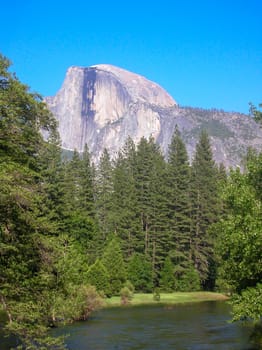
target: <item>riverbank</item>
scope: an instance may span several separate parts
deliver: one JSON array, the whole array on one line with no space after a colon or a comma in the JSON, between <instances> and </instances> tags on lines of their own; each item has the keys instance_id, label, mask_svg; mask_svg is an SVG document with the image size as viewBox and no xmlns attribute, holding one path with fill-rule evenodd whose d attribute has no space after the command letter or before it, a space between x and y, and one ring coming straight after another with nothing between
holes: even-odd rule
<instances>
[{"instance_id":1,"label":"riverbank","mask_svg":"<svg viewBox=\"0 0 262 350\"><path fill-rule=\"evenodd\" d=\"M220 293L208 292L176 292L172 293L160 293L160 301L154 301L152 293L147 294L139 293L135 293L132 299L128 305L135 306L140 305L161 304L172 305L184 303L190 303L206 301L220 301L230 299L225 295ZM118 296L114 296L114 297L106 299L104 307L116 307L121 306L121 298Z\"/></svg>"}]
</instances>

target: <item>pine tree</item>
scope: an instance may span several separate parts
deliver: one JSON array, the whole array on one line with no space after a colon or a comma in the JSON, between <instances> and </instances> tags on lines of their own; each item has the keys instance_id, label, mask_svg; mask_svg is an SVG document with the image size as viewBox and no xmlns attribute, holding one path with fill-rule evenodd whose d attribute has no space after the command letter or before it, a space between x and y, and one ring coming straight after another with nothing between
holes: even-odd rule
<instances>
[{"instance_id":1,"label":"pine tree","mask_svg":"<svg viewBox=\"0 0 262 350\"><path fill-rule=\"evenodd\" d=\"M48 133L55 131L56 123L42 102L40 96L29 92L28 87L22 84L15 76L8 72L9 61L0 54L0 190L0 301L9 318L6 330L15 335L29 348L49 344L46 335L46 322L49 316L48 311L41 303L43 296L50 286L49 281L45 274L48 258L44 255L43 246L45 235L49 233L50 227L46 226L47 221L43 220L44 184L41 175L42 162L39 161L39 155L44 152L45 143L39 130L44 130Z\"/></svg>"},{"instance_id":2,"label":"pine tree","mask_svg":"<svg viewBox=\"0 0 262 350\"><path fill-rule=\"evenodd\" d=\"M212 157L212 152L209 138L206 132L202 131L199 141L196 147L196 151L192 166L191 185L191 201L192 199L191 216L192 223L191 228L191 254L194 266L199 273L202 284L208 278L210 259L212 258L213 252L210 237L208 234L208 230L212 224L216 222L219 209L217 178L217 170Z\"/></svg>"},{"instance_id":3,"label":"pine tree","mask_svg":"<svg viewBox=\"0 0 262 350\"><path fill-rule=\"evenodd\" d=\"M106 296L111 294L109 282L109 274L106 268L103 264L101 260L97 259L93 265L91 265L88 271L86 276L87 282L96 287L96 290L100 292L104 292Z\"/></svg>"},{"instance_id":4,"label":"pine tree","mask_svg":"<svg viewBox=\"0 0 262 350\"><path fill-rule=\"evenodd\" d=\"M184 272L180 277L179 279L176 279L175 284L175 290L180 291L188 292L193 291L199 291L201 288L200 278L198 272L191 264Z\"/></svg>"},{"instance_id":5,"label":"pine tree","mask_svg":"<svg viewBox=\"0 0 262 350\"><path fill-rule=\"evenodd\" d=\"M142 254L138 253L134 253L130 258L127 265L127 273L128 279L132 284L137 292L152 292L153 286L152 271L152 267L150 261Z\"/></svg>"},{"instance_id":6,"label":"pine tree","mask_svg":"<svg viewBox=\"0 0 262 350\"><path fill-rule=\"evenodd\" d=\"M57 130L51 130L49 133L48 142L45 143L39 154L39 168L41 176L42 186L42 195L44 195L44 204L42 207L42 211L39 215L45 223L49 231L56 235L63 231L64 207L64 193L63 189L64 179L64 166L62 162L62 158L60 140Z\"/></svg>"},{"instance_id":7,"label":"pine tree","mask_svg":"<svg viewBox=\"0 0 262 350\"><path fill-rule=\"evenodd\" d=\"M66 205L65 208L65 214L70 217L73 212L81 208L80 195L81 197L81 189L80 185L81 179L81 162L79 152L75 149L72 156L71 160L65 163L65 169L64 167L65 172L64 179L64 201Z\"/></svg>"},{"instance_id":8,"label":"pine tree","mask_svg":"<svg viewBox=\"0 0 262 350\"><path fill-rule=\"evenodd\" d=\"M167 199L167 190L165 181L166 175L166 164L162 155L159 147L152 143L153 153L153 165L151 171L151 179L149 189L150 189L149 204L151 208L149 216L150 222L149 253L152 259L152 271L154 279L154 283L157 287L159 283L160 273L161 268L168 253L170 241L169 238L169 233L167 221L168 216Z\"/></svg>"},{"instance_id":9,"label":"pine tree","mask_svg":"<svg viewBox=\"0 0 262 350\"><path fill-rule=\"evenodd\" d=\"M104 242L108 235L112 232L112 228L110 225L111 222L110 217L112 209L112 202L113 182L112 173L113 169L108 151L104 149L102 156L101 156L97 172L96 171L95 186L95 204L96 212L98 219L100 229L102 236L102 241Z\"/></svg>"},{"instance_id":10,"label":"pine tree","mask_svg":"<svg viewBox=\"0 0 262 350\"><path fill-rule=\"evenodd\" d=\"M178 129L176 126L175 132L172 138L169 148L168 165L167 169L168 203L168 218L170 234L170 255L176 267L176 278L179 278L183 274L190 264L190 229L191 225L190 212L190 197L189 193L190 175L190 170L188 157L185 145Z\"/></svg>"},{"instance_id":11,"label":"pine tree","mask_svg":"<svg viewBox=\"0 0 262 350\"><path fill-rule=\"evenodd\" d=\"M144 243L144 253L148 254L149 242L150 214L151 208L149 202L150 192L150 188L151 172L153 164L152 154L149 143L145 138L141 138L141 139L137 147L135 162L136 167L134 172L136 187L136 191L138 203L138 207L140 219L140 229L143 234Z\"/></svg>"},{"instance_id":12,"label":"pine tree","mask_svg":"<svg viewBox=\"0 0 262 350\"><path fill-rule=\"evenodd\" d=\"M123 253L126 260L131 256L134 251L143 251L143 242L141 238L139 223L139 216L137 208L137 198L135 186L134 171L134 157L135 147L132 140L128 139L126 144L123 149L118 155L113 172L113 182L112 205L112 221L113 231L120 237Z\"/></svg>"},{"instance_id":13,"label":"pine tree","mask_svg":"<svg viewBox=\"0 0 262 350\"><path fill-rule=\"evenodd\" d=\"M160 275L161 276L160 281L160 288L165 292L171 292L174 290L175 282L174 270L174 266L169 256L167 256L164 262Z\"/></svg>"},{"instance_id":14,"label":"pine tree","mask_svg":"<svg viewBox=\"0 0 262 350\"><path fill-rule=\"evenodd\" d=\"M114 236L108 243L105 248L103 253L102 260L101 260L103 264L106 268L108 272L109 277L110 295L118 295L123 285L126 280L126 271L122 253L118 240Z\"/></svg>"},{"instance_id":15,"label":"pine tree","mask_svg":"<svg viewBox=\"0 0 262 350\"><path fill-rule=\"evenodd\" d=\"M144 254L150 257L152 262L152 271L156 284L158 283L159 271L167 253L166 250L167 246L166 231L166 194L164 184L162 180L165 175L165 164L164 159L160 151L159 146L157 146L152 137L148 141L143 137L138 144L135 160L135 168L134 173L139 215L140 219L140 230L144 238Z\"/></svg>"},{"instance_id":16,"label":"pine tree","mask_svg":"<svg viewBox=\"0 0 262 350\"><path fill-rule=\"evenodd\" d=\"M65 348L59 339L51 339L47 332L49 326L61 319L65 322L86 318L98 300L94 290L82 285L82 278L87 267L86 258L73 237L63 233L64 229L71 228L66 220L70 215L68 208L76 208L79 200L79 187L74 188L77 178L70 182L71 197L67 196L67 203L64 182L64 176L60 177L63 172L61 161L56 123L39 95L30 93L25 85L21 84L17 78L8 72L8 61L0 55L0 246L0 301L9 318L5 330L21 341L21 347L29 349ZM43 139L42 132L46 135L47 142Z\"/></svg>"},{"instance_id":17,"label":"pine tree","mask_svg":"<svg viewBox=\"0 0 262 350\"><path fill-rule=\"evenodd\" d=\"M96 245L98 228L95 217L94 206L94 191L92 175L92 170L90 163L88 150L86 147L82 159L79 154L75 149L72 159L65 164L64 168L63 185L63 216L62 220L63 224L63 232L66 232L79 243L83 253L87 256L89 263L94 262L96 257Z\"/></svg>"},{"instance_id":18,"label":"pine tree","mask_svg":"<svg viewBox=\"0 0 262 350\"><path fill-rule=\"evenodd\" d=\"M80 164L80 177L81 175L80 182L81 193L80 196L80 205L85 212L89 217L94 219L95 218L94 195L94 176L92 166L91 167L90 154L87 145L85 144L84 150L82 156Z\"/></svg>"}]
</instances>

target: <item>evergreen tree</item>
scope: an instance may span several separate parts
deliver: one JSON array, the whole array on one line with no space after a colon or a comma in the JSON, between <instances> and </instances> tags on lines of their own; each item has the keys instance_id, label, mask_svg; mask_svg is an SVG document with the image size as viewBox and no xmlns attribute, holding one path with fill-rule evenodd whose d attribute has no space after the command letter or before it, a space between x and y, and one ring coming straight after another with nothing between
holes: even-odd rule
<instances>
[{"instance_id":1,"label":"evergreen tree","mask_svg":"<svg viewBox=\"0 0 262 350\"><path fill-rule=\"evenodd\" d=\"M208 279L210 263L213 255L212 245L208 231L211 225L217 221L219 206L217 180L217 170L212 157L212 152L209 138L206 132L202 130L199 141L196 147L196 152L192 164L191 187L191 246L191 256L195 267L199 273L202 284Z\"/></svg>"},{"instance_id":2,"label":"evergreen tree","mask_svg":"<svg viewBox=\"0 0 262 350\"><path fill-rule=\"evenodd\" d=\"M42 220L46 222L47 230L52 232L57 235L63 231L64 207L64 166L62 162L62 158L59 135L56 129L49 132L48 142L45 143L39 154L39 166L42 184L42 195L44 195L44 204L42 207L42 213L38 215L41 216Z\"/></svg>"},{"instance_id":3,"label":"evergreen tree","mask_svg":"<svg viewBox=\"0 0 262 350\"><path fill-rule=\"evenodd\" d=\"M128 278L134 287L137 292L151 292L153 288L152 269L150 261L142 254L138 253L134 253L130 258L128 262L127 269L127 274Z\"/></svg>"},{"instance_id":4,"label":"evergreen tree","mask_svg":"<svg viewBox=\"0 0 262 350\"><path fill-rule=\"evenodd\" d=\"M110 221L110 217L112 206L112 199L113 185L112 170L113 170L110 158L108 151L104 149L102 156L101 156L95 181L95 201L96 213L98 217L99 224L100 230L102 234L102 241L104 242L108 235L111 231Z\"/></svg>"},{"instance_id":5,"label":"evergreen tree","mask_svg":"<svg viewBox=\"0 0 262 350\"><path fill-rule=\"evenodd\" d=\"M87 215L94 220L95 218L94 195L94 176L92 166L91 167L90 154L87 146L85 143L85 145L80 164L80 177L81 175L80 182L81 193L80 196L80 205Z\"/></svg>"},{"instance_id":6,"label":"evergreen tree","mask_svg":"<svg viewBox=\"0 0 262 350\"><path fill-rule=\"evenodd\" d=\"M174 270L174 266L169 256L167 257L166 257L162 270L161 269L160 288L165 292L172 292L174 289L175 283Z\"/></svg>"},{"instance_id":7,"label":"evergreen tree","mask_svg":"<svg viewBox=\"0 0 262 350\"><path fill-rule=\"evenodd\" d=\"M86 268L85 256L79 253L79 247L73 238L61 233L66 224L61 224L60 219L65 217L63 206L64 194L60 197L60 184L61 164L59 146L55 121L48 111L40 96L29 92L27 87L20 83L18 79L7 71L9 62L0 55L0 271L0 301L9 319L5 329L8 333L16 336L21 342L20 348L32 349L51 348L62 349L64 345L58 340L52 339L47 333L48 327L61 319L66 322L87 317L91 309L95 306L97 299L94 290L84 286L82 282L83 273ZM41 132L45 132L48 142L44 141Z\"/></svg>"},{"instance_id":8,"label":"evergreen tree","mask_svg":"<svg viewBox=\"0 0 262 350\"><path fill-rule=\"evenodd\" d=\"M138 207L140 219L140 229L143 234L144 243L144 253L147 254L149 247L149 241L150 215L151 207L149 202L150 194L150 189L151 171L153 166L152 151L148 142L145 138L141 138L141 139L137 147L135 162L136 167L134 172L136 187L136 191L138 203Z\"/></svg>"},{"instance_id":9,"label":"evergreen tree","mask_svg":"<svg viewBox=\"0 0 262 350\"><path fill-rule=\"evenodd\" d=\"M92 176L92 169L90 165L89 154L86 146L82 159L76 149L74 152L71 160L66 163L64 167L63 188L64 197L63 198L64 207L63 214L63 231L68 233L80 244L79 246L90 262L94 262L96 255L96 244L98 228L95 220L94 205L94 192Z\"/></svg>"},{"instance_id":10,"label":"evergreen tree","mask_svg":"<svg viewBox=\"0 0 262 350\"><path fill-rule=\"evenodd\" d=\"M142 241L140 236L139 223L139 217L137 213L137 200L132 166L129 161L128 154L127 154L125 159L123 153L119 153L113 172L113 182L112 205L111 219L113 230L120 237L123 253L126 260L135 251L142 251Z\"/></svg>"},{"instance_id":11,"label":"evergreen tree","mask_svg":"<svg viewBox=\"0 0 262 350\"><path fill-rule=\"evenodd\" d=\"M79 185L80 189L80 200L79 200L82 223L86 231L84 236L86 240L85 246L86 248L86 252L89 256L89 262L94 262L97 255L97 250L99 250L99 234L98 221L97 216L95 212L95 185L94 170L91 164L89 150L86 144L80 162L80 181Z\"/></svg>"},{"instance_id":12,"label":"evergreen tree","mask_svg":"<svg viewBox=\"0 0 262 350\"><path fill-rule=\"evenodd\" d=\"M200 291L201 287L200 279L198 271L191 265L180 275L178 279L175 280L175 290L185 292L196 291Z\"/></svg>"},{"instance_id":13,"label":"evergreen tree","mask_svg":"<svg viewBox=\"0 0 262 350\"><path fill-rule=\"evenodd\" d=\"M0 279L0 301L9 318L9 322L6 327L9 332L15 334L22 341L33 349L34 345L41 345L48 341L46 337L46 320L48 316L48 309L41 307L41 298L49 286L48 281L41 272L45 270L46 260L41 249L47 229L46 222L39 214L43 212L43 196L39 157L45 144L40 130L55 131L56 123L42 102L40 96L29 92L27 86L23 85L16 77L8 72L9 61L0 55L0 268L1 272Z\"/></svg>"},{"instance_id":14,"label":"evergreen tree","mask_svg":"<svg viewBox=\"0 0 262 350\"><path fill-rule=\"evenodd\" d=\"M176 126L175 132L172 138L169 150L167 174L168 197L168 219L170 234L170 255L174 264L176 265L176 278L180 277L190 265L190 228L191 226L190 211L189 186L190 182L190 170L188 157L185 145L178 129Z\"/></svg>"},{"instance_id":15,"label":"evergreen tree","mask_svg":"<svg viewBox=\"0 0 262 350\"><path fill-rule=\"evenodd\" d=\"M106 268L101 261L102 260L97 259L93 265L91 265L88 271L86 276L88 283L96 287L97 291L102 292L103 292L107 295L111 295L109 281L109 276L108 272Z\"/></svg>"},{"instance_id":16,"label":"evergreen tree","mask_svg":"<svg viewBox=\"0 0 262 350\"><path fill-rule=\"evenodd\" d=\"M80 201L81 191L80 183L81 181L81 165L80 156L77 150L74 150L71 160L65 163L64 190L65 216L68 216L70 222L71 218L70 217L73 212L82 208Z\"/></svg>"},{"instance_id":17,"label":"evergreen tree","mask_svg":"<svg viewBox=\"0 0 262 350\"><path fill-rule=\"evenodd\" d=\"M104 250L103 255L101 260L103 264L106 268L108 272L109 278L109 284L110 288L109 291L110 295L118 295L123 285L126 280L126 271L122 253L118 240L114 236L108 243Z\"/></svg>"},{"instance_id":18,"label":"evergreen tree","mask_svg":"<svg viewBox=\"0 0 262 350\"><path fill-rule=\"evenodd\" d=\"M141 229L139 205L138 204L138 197L135 174L137 170L136 163L137 162L135 145L132 139L129 137L118 155L113 172L113 183L114 187L112 199L113 208L112 215L112 222L114 229L114 231L120 234L124 255L126 259L133 254L134 251L143 253L144 249L144 245L143 234Z\"/></svg>"},{"instance_id":19,"label":"evergreen tree","mask_svg":"<svg viewBox=\"0 0 262 350\"><path fill-rule=\"evenodd\" d=\"M144 238L144 254L150 257L152 262L152 271L156 285L158 282L160 269L167 253L167 243L168 241L166 233L166 191L163 180L165 173L165 164L164 159L160 151L159 146L157 146L152 137L148 141L143 137L138 144L135 160L135 168L134 173L137 197L137 207L139 211L140 223L140 230Z\"/></svg>"},{"instance_id":20,"label":"evergreen tree","mask_svg":"<svg viewBox=\"0 0 262 350\"><path fill-rule=\"evenodd\" d=\"M149 253L152 258L152 265L154 281L155 286L159 284L160 272L161 268L168 253L169 249L169 240L167 220L167 193L166 184L164 180L166 177L166 165L163 157L161 153L159 148L157 146L154 156L154 160L151 177L150 190L150 200L149 204L151 205L150 222L150 238Z\"/></svg>"}]
</instances>

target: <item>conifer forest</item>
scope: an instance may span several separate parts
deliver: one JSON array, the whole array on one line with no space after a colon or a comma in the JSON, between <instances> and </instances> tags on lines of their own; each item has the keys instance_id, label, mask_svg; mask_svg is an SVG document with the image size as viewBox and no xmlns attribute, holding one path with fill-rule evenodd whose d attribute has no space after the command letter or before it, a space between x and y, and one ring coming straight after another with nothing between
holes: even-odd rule
<instances>
[{"instance_id":1,"label":"conifer forest","mask_svg":"<svg viewBox=\"0 0 262 350\"><path fill-rule=\"evenodd\" d=\"M242 169L227 169L213 160L210 137L205 130L201 130L193 158L189 159L180 130L176 129L169 146L168 157L164 157L154 139L141 138L137 145L130 137L126 141L125 145L113 159L105 148L98 163L93 164L87 144L83 153L73 152L69 155L60 146L57 123L38 94L33 93L10 72L8 59L0 55L0 297L1 309L7 316L5 331L18 337L26 349L63 349L63 340L49 336L48 329L62 323L84 320L107 298L120 294L123 288L133 288L135 292L152 293L156 290L165 292L212 291L220 291L234 296L233 303L234 319L251 318L258 321L261 317L262 301L261 266L262 232L262 154L251 149L244 155ZM261 112L253 107L256 117Z\"/></svg>"}]
</instances>

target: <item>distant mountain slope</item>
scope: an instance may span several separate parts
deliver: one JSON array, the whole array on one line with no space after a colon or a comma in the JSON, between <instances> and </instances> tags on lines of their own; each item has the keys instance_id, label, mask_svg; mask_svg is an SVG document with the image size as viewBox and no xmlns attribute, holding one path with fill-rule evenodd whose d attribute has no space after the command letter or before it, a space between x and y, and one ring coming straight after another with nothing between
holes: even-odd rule
<instances>
[{"instance_id":1,"label":"distant mountain slope","mask_svg":"<svg viewBox=\"0 0 262 350\"><path fill-rule=\"evenodd\" d=\"M250 117L237 113L228 113L216 110L207 110L187 107L183 108L179 107L175 101L163 88L141 76L117 67L103 64L85 68L79 67L72 67L68 69L65 80L61 88L54 97L47 97L46 101L50 109L54 114L59 122L59 130L62 142L62 146L66 149L75 149L82 151L86 142L96 162L98 160L104 148L108 149L113 157L123 145L128 135L137 143L142 136L148 137L152 135L160 145L164 153L167 154L167 149L176 124L178 126L186 143L189 155L192 158L200 130L204 128L208 131L211 138L215 161L224 163L226 167L239 165L248 145L262 150L262 131Z\"/></svg>"}]
</instances>

